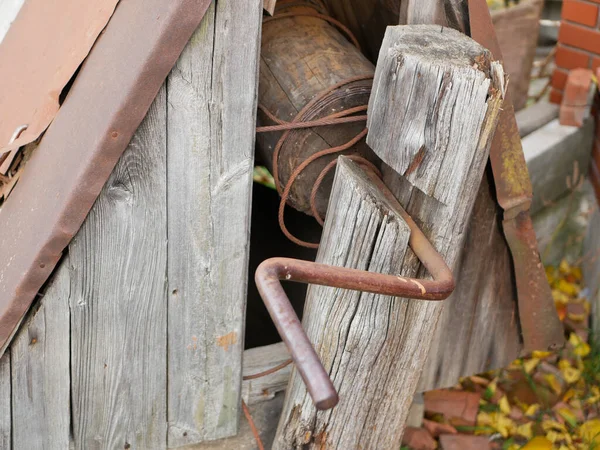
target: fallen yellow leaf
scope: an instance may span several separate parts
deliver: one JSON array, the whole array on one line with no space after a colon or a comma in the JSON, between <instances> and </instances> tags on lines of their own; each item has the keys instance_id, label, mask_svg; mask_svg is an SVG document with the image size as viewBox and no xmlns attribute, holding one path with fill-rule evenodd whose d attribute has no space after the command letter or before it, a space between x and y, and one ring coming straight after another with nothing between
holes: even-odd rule
<instances>
[{"instance_id":1,"label":"fallen yellow leaf","mask_svg":"<svg viewBox=\"0 0 600 450\"><path fill-rule=\"evenodd\" d=\"M532 404L526 409L525 414L527 416L531 417L535 415L539 410L540 409L540 405L538 404Z\"/></svg>"},{"instance_id":2,"label":"fallen yellow leaf","mask_svg":"<svg viewBox=\"0 0 600 450\"><path fill-rule=\"evenodd\" d=\"M560 263L559 266L559 272L563 275L569 275L572 271L572 269L570 265L567 261L563 259Z\"/></svg>"},{"instance_id":3,"label":"fallen yellow leaf","mask_svg":"<svg viewBox=\"0 0 600 450\"><path fill-rule=\"evenodd\" d=\"M544 431L547 432L551 430L558 431L563 433L567 433L567 431L566 427L562 424L558 422L553 420L547 419L548 420L543 420L541 425Z\"/></svg>"},{"instance_id":4,"label":"fallen yellow leaf","mask_svg":"<svg viewBox=\"0 0 600 450\"><path fill-rule=\"evenodd\" d=\"M572 426L576 426L577 422L577 420L574 414L570 409L564 407L559 409L558 408L557 413Z\"/></svg>"},{"instance_id":5,"label":"fallen yellow leaf","mask_svg":"<svg viewBox=\"0 0 600 450\"><path fill-rule=\"evenodd\" d=\"M573 346L573 350L576 355L583 357L587 356L590 352L590 346L584 341L575 333L571 333L569 339L569 343Z\"/></svg>"},{"instance_id":6,"label":"fallen yellow leaf","mask_svg":"<svg viewBox=\"0 0 600 450\"><path fill-rule=\"evenodd\" d=\"M600 444L600 419L593 419L582 424L579 429L579 435L586 443L591 444Z\"/></svg>"},{"instance_id":7,"label":"fallen yellow leaf","mask_svg":"<svg viewBox=\"0 0 600 450\"><path fill-rule=\"evenodd\" d=\"M552 450L553 446L552 442L541 436L537 436L530 440L526 445L522 447L522 450Z\"/></svg>"},{"instance_id":8,"label":"fallen yellow leaf","mask_svg":"<svg viewBox=\"0 0 600 450\"><path fill-rule=\"evenodd\" d=\"M561 372L565 381L570 384L577 382L580 379L581 375L581 371L572 367L567 367L563 369L561 369Z\"/></svg>"},{"instance_id":9,"label":"fallen yellow leaf","mask_svg":"<svg viewBox=\"0 0 600 450\"><path fill-rule=\"evenodd\" d=\"M526 373L529 374L533 371L538 364L540 360L537 358L531 358L531 359L524 361L523 366Z\"/></svg>"},{"instance_id":10,"label":"fallen yellow leaf","mask_svg":"<svg viewBox=\"0 0 600 450\"><path fill-rule=\"evenodd\" d=\"M530 439L533 437L533 422L528 422L528 423L520 425L517 428L515 434Z\"/></svg>"},{"instance_id":11,"label":"fallen yellow leaf","mask_svg":"<svg viewBox=\"0 0 600 450\"><path fill-rule=\"evenodd\" d=\"M576 284L568 282L568 281L562 279L558 281L558 283L557 288L562 292L570 296L576 297L579 293L579 288Z\"/></svg>"},{"instance_id":12,"label":"fallen yellow leaf","mask_svg":"<svg viewBox=\"0 0 600 450\"><path fill-rule=\"evenodd\" d=\"M532 357L535 358L541 359L552 355L553 353L549 351L533 351L532 353Z\"/></svg>"},{"instance_id":13,"label":"fallen yellow leaf","mask_svg":"<svg viewBox=\"0 0 600 450\"><path fill-rule=\"evenodd\" d=\"M557 377L553 374L544 374L543 376L545 380L552 389L556 394L560 394L562 391L562 385Z\"/></svg>"},{"instance_id":14,"label":"fallen yellow leaf","mask_svg":"<svg viewBox=\"0 0 600 450\"><path fill-rule=\"evenodd\" d=\"M507 398L505 394L504 396L502 396L499 402L499 407L501 411L505 414L510 414L511 410L511 407Z\"/></svg>"}]
</instances>

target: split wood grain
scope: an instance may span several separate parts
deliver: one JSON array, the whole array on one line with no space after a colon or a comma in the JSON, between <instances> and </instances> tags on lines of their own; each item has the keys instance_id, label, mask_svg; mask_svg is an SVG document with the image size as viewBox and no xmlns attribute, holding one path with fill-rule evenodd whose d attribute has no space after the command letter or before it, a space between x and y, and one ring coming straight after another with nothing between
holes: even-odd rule
<instances>
[{"instance_id":1,"label":"split wood grain","mask_svg":"<svg viewBox=\"0 0 600 450\"><path fill-rule=\"evenodd\" d=\"M408 408L404 409L406 391L402 388L403 380L412 373L401 357L403 351L402 336L406 331L403 326L408 301L398 298L319 286L310 286L304 310L303 325L340 395L340 403L331 411L317 412L297 372L293 371L273 448L280 450L300 447L309 449L392 448L392 442L400 442L400 430L395 425L407 415ZM316 262L391 274L400 273L410 234L408 226L367 177L353 162L341 157L338 163L329 209ZM372 432L386 423L386 432Z\"/></svg>"},{"instance_id":2,"label":"split wood grain","mask_svg":"<svg viewBox=\"0 0 600 450\"><path fill-rule=\"evenodd\" d=\"M432 108L427 122L441 133L433 141L447 157L434 165L428 163L436 158L422 158L422 169L414 172L442 186L456 178L462 179L462 183L445 193L446 204L428 195L414 186L418 178L408 180L389 167L385 169L385 180L394 190L400 202L415 220L455 273L468 224L485 166L501 103L504 80L499 66L490 62L489 54L470 40L466 46L461 43L469 39L458 32L437 26L389 27L380 55L373 88L379 90L369 108L369 114L378 115L385 124L387 113L393 116L400 103L392 100L417 94L426 99L431 90L439 94L443 101L445 90L466 89L465 80L470 80L472 97L461 104L449 103L452 120L446 120L447 109ZM307 448L316 448L324 444L329 448L365 448L390 449L399 447L405 420L424 366L437 323L443 309L443 302L397 300L404 306L400 312L388 311L393 320L378 320L376 315L371 316L372 323L352 345L346 344L343 333L354 326L356 314L347 316L345 323L336 324L330 320L348 307L347 294L339 290L330 293L327 301L316 300L318 289L311 289L306 301L304 326L310 332L312 316L322 317L321 332L328 334L330 340L314 339L318 352L335 380L350 376L360 378L370 373L367 383L353 382L351 387L335 384L340 390L340 404L332 412L316 413L303 388L293 375L276 440L278 450L308 443ZM397 71L409 67L422 74L440 64L466 64L475 73L486 67L498 72L496 77L485 74L488 83L484 96L480 74L469 74L466 68L462 81L444 85L444 77L408 77L414 84L395 84ZM380 357L378 351L362 351L383 328L385 335L384 341L399 352L393 356L393 371L372 371ZM397 272L402 275L425 277L427 273L412 251L408 250ZM439 42L441 33L449 46L467 49L456 61L457 52L439 52L435 63L431 58L429 42ZM356 227L359 210L338 206L330 208L327 220L332 220L344 211L347 227ZM398 127L381 128L371 127L369 133L380 132L379 142L392 142ZM419 63L394 65L383 60L405 61L403 46L417 59L419 50L424 53ZM400 152L405 142L398 140L396 151L388 153L390 164L400 164ZM408 117L420 118L426 103L408 102L414 110ZM407 136L421 137L423 122L416 120L412 135L408 127ZM321 252L325 251L331 230L326 223ZM351 233L347 228L342 234L335 231L335 238L343 243ZM345 353L338 351L340 341L351 351ZM349 366L338 369L334 363L339 359ZM453 53L456 59L442 62L444 58ZM375 424L386 423L385 433ZM341 436L337 431L351 423ZM375 390L371 399L362 397ZM462 71L448 71L455 77ZM330 201L336 203L337 190ZM473 117L478 117L479 123L473 124ZM447 129L435 128L443 123ZM366 366L361 366L363 360L370 363ZM479 60L477 68L472 63ZM393 404L386 403L393 397Z\"/></svg>"},{"instance_id":3,"label":"split wood grain","mask_svg":"<svg viewBox=\"0 0 600 450\"><path fill-rule=\"evenodd\" d=\"M238 430L241 400L243 337L249 250L249 233L260 39L262 12L262 0L243 2L214 1L168 78L168 109L167 113L168 157L168 321L168 446L177 447L234 435Z\"/></svg>"},{"instance_id":4,"label":"split wood grain","mask_svg":"<svg viewBox=\"0 0 600 450\"><path fill-rule=\"evenodd\" d=\"M163 87L114 170L80 230L69 246L70 271L72 422L75 449L124 448L164 448L166 444L167 412L166 396L167 372L167 315L165 274L167 269L166 168L166 91Z\"/></svg>"},{"instance_id":5,"label":"split wood grain","mask_svg":"<svg viewBox=\"0 0 600 450\"><path fill-rule=\"evenodd\" d=\"M505 366L517 357L521 347L516 304L516 292L514 287L511 258L500 223L502 214L492 192L493 184L491 168L488 163L469 223L456 275L456 290L447 301L438 325L422 375L418 390L422 391L453 386L461 377ZM402 4L406 9L406 14L400 16L400 24L429 24L448 25L466 34L470 31L467 0L443 0L443 7L429 8L429 13L422 9L423 1L403 0ZM389 170L386 177L391 184L395 174Z\"/></svg>"},{"instance_id":6,"label":"split wood grain","mask_svg":"<svg viewBox=\"0 0 600 450\"><path fill-rule=\"evenodd\" d=\"M33 309L11 343L11 358L13 435L13 447L21 449L69 449L71 429L70 388L70 310L69 306L70 288L70 264L67 257L60 264L37 309Z\"/></svg>"},{"instance_id":7,"label":"split wood grain","mask_svg":"<svg viewBox=\"0 0 600 450\"><path fill-rule=\"evenodd\" d=\"M486 112L485 106L492 78L503 78L501 64L490 62L491 55L478 44L455 30L432 25L389 27L383 42L369 104L367 143L382 160L419 190L448 206L454 206L468 173L469 165L477 148L477 141ZM455 113L462 116L460 123L454 119ZM452 160L453 164L448 164L445 160Z\"/></svg>"},{"instance_id":8,"label":"split wood grain","mask_svg":"<svg viewBox=\"0 0 600 450\"><path fill-rule=\"evenodd\" d=\"M11 407L11 395L10 352L5 352L1 358L0 356L0 450L12 450L11 433L12 420Z\"/></svg>"}]
</instances>

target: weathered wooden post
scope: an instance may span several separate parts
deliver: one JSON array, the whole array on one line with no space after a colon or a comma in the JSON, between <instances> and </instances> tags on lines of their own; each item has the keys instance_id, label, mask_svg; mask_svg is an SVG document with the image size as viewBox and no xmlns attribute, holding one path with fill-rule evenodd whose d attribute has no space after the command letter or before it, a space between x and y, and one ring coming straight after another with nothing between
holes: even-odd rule
<instances>
[{"instance_id":1,"label":"weathered wooden post","mask_svg":"<svg viewBox=\"0 0 600 450\"><path fill-rule=\"evenodd\" d=\"M400 203L420 226L451 268L455 268L469 218L485 165L504 90L504 75L500 65L493 62L485 49L457 31L437 26L389 27L380 52L369 108L369 144L384 161L398 172L403 187ZM340 404L332 410L317 413L296 372L292 376L273 448L284 450L303 445L316 449L323 445L332 449L364 448L395 449L399 447L405 421L443 304L373 295L312 286L307 295L303 324L340 394ZM413 276L426 276L424 269L410 249L404 254L401 228L392 229L389 225L394 209L379 202L372 190L359 186L356 173L342 163L337 173L317 262Z\"/></svg>"},{"instance_id":2,"label":"weathered wooden post","mask_svg":"<svg viewBox=\"0 0 600 450\"><path fill-rule=\"evenodd\" d=\"M521 347L518 321L513 319L518 313L516 307L516 293L513 281L511 257L500 224L501 210L495 198L493 178L491 168L488 163L476 198L466 235L458 270L455 274L458 283L454 292L447 302L441 316L419 384L419 391L451 386L462 376L504 366L517 357ZM467 0L403 0L400 18L400 25L417 25L428 24L447 25L466 34L470 31ZM385 181L392 191L398 195L403 189L395 171L384 170ZM460 283L464 279L470 279L472 283Z\"/></svg>"}]
</instances>

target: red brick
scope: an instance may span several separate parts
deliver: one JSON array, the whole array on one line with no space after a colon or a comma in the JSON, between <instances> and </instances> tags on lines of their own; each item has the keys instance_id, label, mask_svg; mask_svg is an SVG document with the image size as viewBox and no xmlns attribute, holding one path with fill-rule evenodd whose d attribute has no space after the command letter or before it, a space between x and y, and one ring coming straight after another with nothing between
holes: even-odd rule
<instances>
[{"instance_id":1,"label":"red brick","mask_svg":"<svg viewBox=\"0 0 600 450\"><path fill-rule=\"evenodd\" d=\"M554 89L552 89L549 96L549 100L551 103L560 104L562 101L563 95L562 91Z\"/></svg>"},{"instance_id":2,"label":"red brick","mask_svg":"<svg viewBox=\"0 0 600 450\"><path fill-rule=\"evenodd\" d=\"M554 89L560 90L564 90L567 81L568 73L567 71L558 68L554 70L552 77L551 84Z\"/></svg>"},{"instance_id":3,"label":"red brick","mask_svg":"<svg viewBox=\"0 0 600 450\"><path fill-rule=\"evenodd\" d=\"M592 80L593 72L589 69L580 69L572 69L568 74L568 78L564 92L563 100L561 104L559 115L560 124L570 126L582 126L585 118L589 116L591 105L591 99L590 95L592 86Z\"/></svg>"},{"instance_id":4,"label":"red brick","mask_svg":"<svg viewBox=\"0 0 600 450\"><path fill-rule=\"evenodd\" d=\"M471 425L475 425L481 394L463 391L453 391L441 389L439 390L429 391L424 393L425 412L430 412L443 414L448 419L459 418Z\"/></svg>"},{"instance_id":5,"label":"red brick","mask_svg":"<svg viewBox=\"0 0 600 450\"><path fill-rule=\"evenodd\" d=\"M462 434L456 435L444 435L440 436L440 445L442 450L486 450L490 449L490 443L489 438L482 436L478 436Z\"/></svg>"},{"instance_id":6,"label":"red brick","mask_svg":"<svg viewBox=\"0 0 600 450\"><path fill-rule=\"evenodd\" d=\"M562 22L560 28L558 41L564 44L589 51L597 54L600 53L600 30L592 30L578 25L565 22Z\"/></svg>"},{"instance_id":7,"label":"red brick","mask_svg":"<svg viewBox=\"0 0 600 450\"><path fill-rule=\"evenodd\" d=\"M555 60L557 66L567 69L582 68L587 68L589 63L590 58L589 54L559 45L556 53Z\"/></svg>"},{"instance_id":8,"label":"red brick","mask_svg":"<svg viewBox=\"0 0 600 450\"><path fill-rule=\"evenodd\" d=\"M404 434L402 438L402 445L408 446L410 448L416 450L434 450L437 448L437 444L435 440L425 429L421 428L410 427L406 427Z\"/></svg>"},{"instance_id":9,"label":"red brick","mask_svg":"<svg viewBox=\"0 0 600 450\"><path fill-rule=\"evenodd\" d=\"M592 63L592 70L597 71L599 68L600 70L600 58L596 57L597 58L593 58Z\"/></svg>"},{"instance_id":10,"label":"red brick","mask_svg":"<svg viewBox=\"0 0 600 450\"><path fill-rule=\"evenodd\" d=\"M595 27L597 23L598 13L598 6L578 0L564 0L562 8L562 18L571 21L579 23L591 27Z\"/></svg>"}]
</instances>

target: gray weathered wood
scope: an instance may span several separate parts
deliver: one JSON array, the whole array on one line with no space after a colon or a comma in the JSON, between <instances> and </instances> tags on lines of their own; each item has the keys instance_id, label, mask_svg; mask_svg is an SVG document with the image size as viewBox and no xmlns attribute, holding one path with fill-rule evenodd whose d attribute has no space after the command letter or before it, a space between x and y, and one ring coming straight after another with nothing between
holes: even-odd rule
<instances>
[{"instance_id":1,"label":"gray weathered wood","mask_svg":"<svg viewBox=\"0 0 600 450\"><path fill-rule=\"evenodd\" d=\"M11 440L11 424L12 420L11 409L11 395L10 352L6 352L0 359L0 450L8 450L12 449Z\"/></svg>"},{"instance_id":2,"label":"gray weathered wood","mask_svg":"<svg viewBox=\"0 0 600 450\"><path fill-rule=\"evenodd\" d=\"M291 449L307 444L307 448L349 449L354 448L395 448L390 444L400 442L401 430L414 395L403 388L404 377L416 376L401 356L403 352L402 336L406 331L402 325L409 301L393 297L310 285L307 296L303 320L304 327L340 395L340 403L332 410L317 413L297 372L293 371L273 449ZM322 263L392 274L400 272L410 233L407 225L356 164L340 157L338 164L323 235L316 261ZM378 428L385 423L386 433L372 432L374 428Z\"/></svg>"},{"instance_id":3,"label":"gray weathered wood","mask_svg":"<svg viewBox=\"0 0 600 450\"><path fill-rule=\"evenodd\" d=\"M168 78L168 208L169 256L168 263L169 329L168 399L169 421L168 441L170 448L233 435L237 432L240 412L244 320L249 248L249 230L260 36L262 13L262 0L245 2L217 2L212 5Z\"/></svg>"},{"instance_id":4,"label":"gray weathered wood","mask_svg":"<svg viewBox=\"0 0 600 450\"><path fill-rule=\"evenodd\" d=\"M123 448L142 449L166 447L167 315L165 274L167 268L166 197L166 93L163 87L103 189L82 227L69 246L71 330L72 424L75 449Z\"/></svg>"},{"instance_id":5,"label":"gray weathered wood","mask_svg":"<svg viewBox=\"0 0 600 450\"><path fill-rule=\"evenodd\" d=\"M437 327L419 385L419 391L451 386L458 382L459 377L503 367L516 358L520 350L519 333L517 325L516 294L513 287L511 259L500 224L501 212L496 202L487 179L492 180L491 168L488 164L484 181L480 187L467 230L463 250L457 265L456 278L457 286L454 293L447 301ZM410 12L409 16L401 17L401 24L430 24L447 25L468 34L468 4L466 0L444 0L445 7L432 11L427 15L421 10L422 2L413 0L403 0L403 4ZM387 182L399 184L392 171L387 172ZM496 292L503 292L502 302L497 300ZM484 335L484 341L477 341Z\"/></svg>"},{"instance_id":6,"label":"gray weathered wood","mask_svg":"<svg viewBox=\"0 0 600 450\"><path fill-rule=\"evenodd\" d=\"M68 449L70 441L70 328L69 324L70 264L68 257L62 261L42 299L18 332L11 345L12 408L13 424L13 447L21 449Z\"/></svg>"},{"instance_id":7,"label":"gray weathered wood","mask_svg":"<svg viewBox=\"0 0 600 450\"><path fill-rule=\"evenodd\" d=\"M447 205L453 206L467 176L469 165L477 148L477 139L486 113L485 102L493 77L503 79L501 66L494 62L489 70L490 54L477 43L455 30L432 25L388 27L379 58L369 104L367 143L383 161L421 191ZM453 117L458 111L463 117L458 128ZM446 158L453 158L454 165L442 164ZM483 70L473 69L479 64Z\"/></svg>"},{"instance_id":8,"label":"gray weathered wood","mask_svg":"<svg viewBox=\"0 0 600 450\"><path fill-rule=\"evenodd\" d=\"M444 303L396 299L382 311L370 301L353 304L360 294L310 287L303 323L340 392L340 404L332 411L316 413L298 377L293 375L278 431L275 448L284 449L307 443L311 449L325 444L329 448L357 448L398 449L409 407L412 401ZM444 102L424 103L412 100L412 96L426 99L432 90L442 98L452 98L451 89L468 90L473 97L464 97L461 103L450 102L446 107L433 108L427 121L438 137L429 140L448 156L434 165L435 158L424 158L416 174L434 181L433 186L448 184L450 179L461 178L462 184L445 196L446 205L414 187L420 181L418 177L408 180L387 168L387 180L396 190L400 202L415 219L452 269L456 269L468 222L485 166L500 107L504 81L498 65L489 61L489 55L472 43L461 45L468 37L436 26L409 27L414 33L389 27L380 55L374 83L374 99L368 111L385 124L400 109L410 106L407 118L422 118L422 109ZM345 186L333 191L318 259L324 262L342 265L355 264L346 254L354 252L369 256L371 239L362 238L351 244L352 229L359 230L365 208L352 208L337 199L352 195L357 190ZM421 134L423 123L416 119L413 134L408 128L405 136L397 135L398 127L370 128L370 135L377 131L388 136L373 136L372 142L392 142L391 136L397 136L396 150L397 160L388 160L393 164L398 164L402 147L415 141L403 141ZM424 277L427 271L409 250L392 273ZM457 46L468 50L463 53L438 51L438 60L432 61L430 54L423 55L417 64L408 58L419 59L418 52L430 52L429 39L436 40L442 33L448 47ZM384 246L375 245L370 270L378 270L376 263L382 264L402 252L390 243ZM484 93L477 92L482 83L479 68L472 66L476 59L481 66L500 71L498 76L483 75L488 81ZM443 63L449 65L443 70L459 79L451 85L443 83L442 78L430 77L428 71L436 72ZM410 68L415 71L415 76L399 73ZM393 83L403 78L412 80L411 84ZM450 70L452 65L463 66L464 70ZM342 177L343 164L338 170L338 178ZM391 231L383 225L379 233Z\"/></svg>"},{"instance_id":9,"label":"gray weathered wood","mask_svg":"<svg viewBox=\"0 0 600 450\"><path fill-rule=\"evenodd\" d=\"M277 393L286 389L292 370L292 364L274 372L274 373L253 379L243 380L242 385L242 396L246 404L250 405L266 401L272 399ZM246 350L243 356L243 373L244 377L261 373L265 371L273 368L291 359L290 353L284 343L279 343Z\"/></svg>"}]
</instances>

